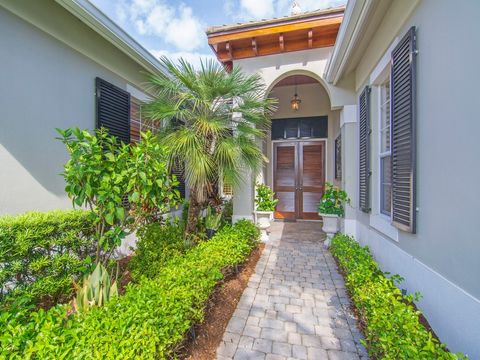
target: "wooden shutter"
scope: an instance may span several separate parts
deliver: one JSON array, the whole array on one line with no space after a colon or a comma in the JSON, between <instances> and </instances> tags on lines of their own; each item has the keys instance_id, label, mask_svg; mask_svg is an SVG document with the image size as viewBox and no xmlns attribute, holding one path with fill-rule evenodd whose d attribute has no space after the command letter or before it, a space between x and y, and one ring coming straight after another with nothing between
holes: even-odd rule
<instances>
[{"instance_id":1,"label":"wooden shutter","mask_svg":"<svg viewBox=\"0 0 480 360\"><path fill-rule=\"evenodd\" d=\"M371 173L370 168L370 135L371 131L370 124L370 99L370 87L365 87L359 98L359 119L360 117L359 125L360 129L359 130L359 206L362 211L366 212L370 212L370 181L369 181Z\"/></svg>"},{"instance_id":2,"label":"wooden shutter","mask_svg":"<svg viewBox=\"0 0 480 360\"><path fill-rule=\"evenodd\" d=\"M126 143L130 143L130 94L124 90L115 86L104 80L96 77L97 128L106 128L111 135L115 136L120 140Z\"/></svg>"},{"instance_id":3,"label":"wooden shutter","mask_svg":"<svg viewBox=\"0 0 480 360\"><path fill-rule=\"evenodd\" d=\"M415 188L416 184L415 173L415 114L415 102L416 92L415 88L416 56L416 42L415 27L412 27L395 48L392 53L391 92L392 122L391 126L392 196L392 224L402 230L415 233L416 229L416 219Z\"/></svg>"}]
</instances>

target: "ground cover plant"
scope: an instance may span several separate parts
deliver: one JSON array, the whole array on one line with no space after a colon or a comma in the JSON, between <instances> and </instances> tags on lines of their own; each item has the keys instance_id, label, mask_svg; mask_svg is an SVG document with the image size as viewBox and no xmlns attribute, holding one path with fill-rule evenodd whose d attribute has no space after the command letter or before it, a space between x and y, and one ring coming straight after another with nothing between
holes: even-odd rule
<instances>
[{"instance_id":1,"label":"ground cover plant","mask_svg":"<svg viewBox=\"0 0 480 360\"><path fill-rule=\"evenodd\" d=\"M402 280L398 275L388 277L382 272L370 253L368 247L361 247L353 238L340 234L333 237L330 249L345 277L346 286L350 294L364 331L366 346L370 356L374 359L451 359L464 358L462 354L452 354L447 351L445 345L441 344L419 321L420 312L415 309L412 304L414 299L420 295L409 295L403 296L401 291L395 286L395 282Z\"/></svg>"},{"instance_id":2,"label":"ground cover plant","mask_svg":"<svg viewBox=\"0 0 480 360\"><path fill-rule=\"evenodd\" d=\"M34 308L39 306L48 307L59 302L67 301L73 295L72 279L78 279L91 270L96 249L96 245L93 239L94 225L88 213L83 210L71 211L31 212L16 216L5 216L0 218L0 309L7 309L15 304L24 308Z\"/></svg>"},{"instance_id":3,"label":"ground cover plant","mask_svg":"<svg viewBox=\"0 0 480 360\"><path fill-rule=\"evenodd\" d=\"M17 313L4 312L0 316L0 358L14 359L27 358L43 359L47 358L104 359L165 359L173 356L175 351L187 332L194 324L202 321L205 303L219 280L224 276L222 271L244 261L255 246L259 233L253 223L246 221L239 221L235 225L222 228L211 240L202 242L181 256L175 256L165 263L156 277L150 278L145 277L137 284L128 285L125 295L113 299L102 307L94 307L86 311L68 315L71 310L70 305L59 305L49 310L30 313L27 318L19 317Z\"/></svg>"}]
</instances>

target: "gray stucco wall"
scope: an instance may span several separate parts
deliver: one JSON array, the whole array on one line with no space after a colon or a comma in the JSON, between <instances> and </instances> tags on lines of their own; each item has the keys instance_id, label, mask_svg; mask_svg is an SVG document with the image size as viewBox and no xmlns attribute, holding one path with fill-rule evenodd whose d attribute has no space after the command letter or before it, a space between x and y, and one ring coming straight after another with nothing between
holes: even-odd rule
<instances>
[{"instance_id":1,"label":"gray stucco wall","mask_svg":"<svg viewBox=\"0 0 480 360\"><path fill-rule=\"evenodd\" d=\"M362 243L369 245L384 269L405 276L406 280L402 287L407 287L409 292L420 291L424 296L420 305L437 334L454 351L465 351L473 358L480 358L480 346L478 342L480 331L478 324L480 309L480 237L478 229L480 190L480 176L478 136L480 132L480 123L478 113L478 86L480 79L478 68L480 23L477 18L480 13L480 2L471 0L452 3L447 0L422 0L409 16L402 9L408 2L394 1L372 39L356 70L358 97L364 85L371 84L370 75L395 38L400 37L412 26L417 26L417 45L419 53L417 59L417 235L398 231L398 242L374 226L375 206L378 201L375 182L378 177L378 170L374 164L372 177L373 207L371 216L357 210L356 219L358 223L357 236ZM377 149L378 123L373 118L373 148ZM376 102L373 98L371 111L376 111ZM376 162L376 155L372 154L372 164ZM394 28L395 20L401 24ZM358 189L358 176L355 185Z\"/></svg>"},{"instance_id":2,"label":"gray stucco wall","mask_svg":"<svg viewBox=\"0 0 480 360\"><path fill-rule=\"evenodd\" d=\"M127 79L132 83L139 83L142 78L141 67L52 1L27 2L18 0L18 3L7 2L9 6L18 5L18 14L25 18L31 16L36 25L48 28L48 34L2 7L0 2L0 92L0 179L0 214L13 214L29 210L42 210L70 207L70 202L64 192L64 182L59 174L68 157L63 145L55 139L56 135L54 128L76 127L93 129L95 125L95 77L99 76L120 87L126 88ZM71 45L90 54L95 54L96 61L65 44L63 40L71 40ZM112 71L100 65L98 61L111 65ZM59 40L51 34L58 34Z\"/></svg>"}]
</instances>

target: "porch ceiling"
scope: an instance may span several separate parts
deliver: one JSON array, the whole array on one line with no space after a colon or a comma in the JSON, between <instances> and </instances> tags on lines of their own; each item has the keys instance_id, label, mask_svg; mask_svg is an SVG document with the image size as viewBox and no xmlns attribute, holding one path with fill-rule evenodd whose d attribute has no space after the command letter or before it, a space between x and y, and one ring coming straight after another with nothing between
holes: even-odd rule
<instances>
[{"instance_id":1,"label":"porch ceiling","mask_svg":"<svg viewBox=\"0 0 480 360\"><path fill-rule=\"evenodd\" d=\"M276 19L227 26L213 27L207 30L208 42L218 59L222 63L227 64L235 60L302 50L333 46L343 17L344 7L323 10Z\"/></svg>"}]
</instances>

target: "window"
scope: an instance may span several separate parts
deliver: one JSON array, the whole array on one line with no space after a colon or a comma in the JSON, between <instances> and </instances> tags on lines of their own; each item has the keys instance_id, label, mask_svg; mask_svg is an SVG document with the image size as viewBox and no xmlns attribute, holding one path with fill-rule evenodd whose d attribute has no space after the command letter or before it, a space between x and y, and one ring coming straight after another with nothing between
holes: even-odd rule
<instances>
[{"instance_id":1,"label":"window","mask_svg":"<svg viewBox=\"0 0 480 360\"><path fill-rule=\"evenodd\" d=\"M339 134L337 138L335 140L335 178L337 180L341 180L342 178L342 172L341 151L341 134Z\"/></svg>"},{"instance_id":2,"label":"window","mask_svg":"<svg viewBox=\"0 0 480 360\"><path fill-rule=\"evenodd\" d=\"M306 138L328 138L328 116L321 116L319 117L309 117L285 119L274 119L272 122L272 140Z\"/></svg>"},{"instance_id":3,"label":"window","mask_svg":"<svg viewBox=\"0 0 480 360\"><path fill-rule=\"evenodd\" d=\"M379 120L380 120L379 128L380 136L379 166L380 178L380 213L390 216L391 214L391 188L392 190L391 181L391 122L390 107L391 103L390 98L390 80L389 78L379 87L380 93L379 100L380 104L379 108L380 112Z\"/></svg>"}]
</instances>

